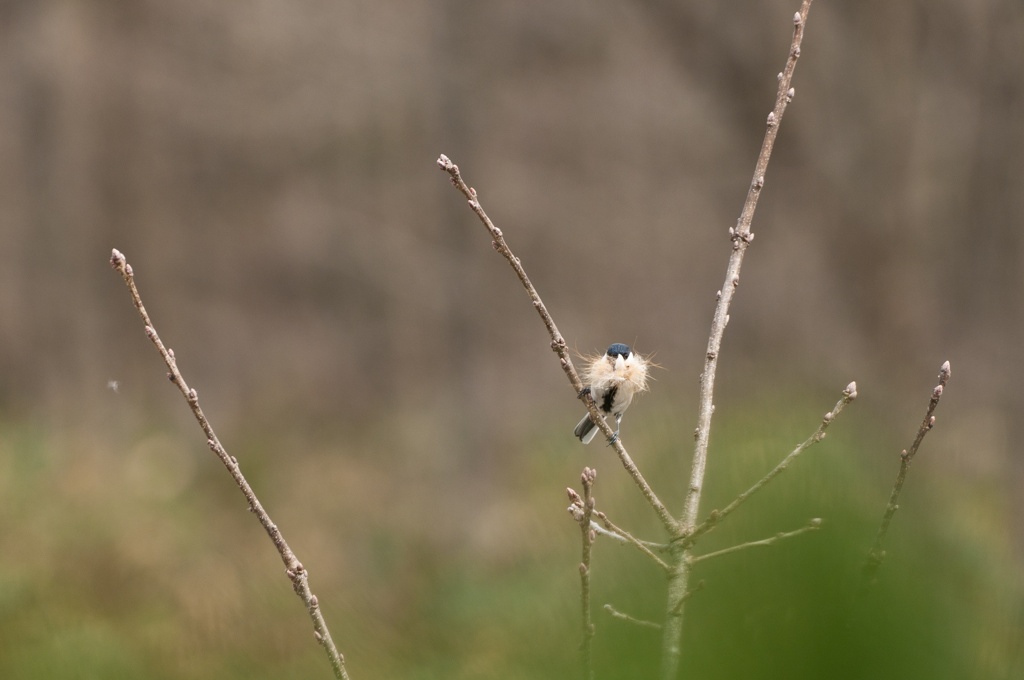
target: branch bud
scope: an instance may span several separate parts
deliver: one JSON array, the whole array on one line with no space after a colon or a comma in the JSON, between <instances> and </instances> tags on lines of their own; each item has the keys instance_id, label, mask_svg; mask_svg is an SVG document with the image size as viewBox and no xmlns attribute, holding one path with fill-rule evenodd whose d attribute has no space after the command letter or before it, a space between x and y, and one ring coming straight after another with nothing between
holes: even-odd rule
<instances>
[{"instance_id":1,"label":"branch bud","mask_svg":"<svg viewBox=\"0 0 1024 680\"><path fill-rule=\"evenodd\" d=\"M850 401L854 400L857 396L857 386L855 381L848 384L843 393Z\"/></svg>"}]
</instances>

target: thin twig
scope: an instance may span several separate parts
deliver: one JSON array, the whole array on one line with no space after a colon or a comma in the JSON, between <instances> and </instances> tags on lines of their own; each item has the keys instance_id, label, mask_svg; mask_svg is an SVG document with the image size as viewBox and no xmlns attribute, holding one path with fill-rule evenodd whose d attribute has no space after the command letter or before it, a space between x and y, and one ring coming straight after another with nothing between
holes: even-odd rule
<instances>
[{"instance_id":1,"label":"thin twig","mask_svg":"<svg viewBox=\"0 0 1024 680\"><path fill-rule=\"evenodd\" d=\"M166 347L160 338L145 308L135 283L133 271L122 253L114 248L110 260L111 266L120 273L130 293L133 302L144 324L146 334L160 353L169 371L168 378L178 387L207 438L207 444L222 462L247 500L250 511L255 514L279 552L294 590L304 603L312 621L316 640L324 648L332 667L335 677L341 680L348 680L343 656L336 647L320 610L317 597L313 594L308 583L308 573L286 542L281 532L263 507L241 471L237 459L227 453L199 405L197 390L189 387L178 368L173 350Z\"/></svg>"},{"instance_id":2,"label":"thin twig","mask_svg":"<svg viewBox=\"0 0 1024 680\"><path fill-rule=\"evenodd\" d=\"M488 231L492 239L492 245L509 263L527 292L534 306L548 330L551 340L551 348L558 354L562 368L577 395L581 395L593 420L612 444L622 464L639 488L670 534L675 536L679 533L677 523L642 475L622 444L598 410L591 396L583 391L584 386L573 364L567 344L557 328L554 321L524 269L519 258L515 256L507 244L502 233L486 214L479 200L477 192L464 181L457 165L443 154L437 160L438 166L449 175L451 182L467 199L470 207Z\"/></svg>"},{"instance_id":3,"label":"thin twig","mask_svg":"<svg viewBox=\"0 0 1024 680\"><path fill-rule=\"evenodd\" d=\"M830 412L826 413L817 429L810 437L795 448L779 463L755 484L741 494L722 510L715 510L710 513L709 517L681 542L687 546L692 546L700 536L711 530L726 517L734 512L738 507L785 470L795 459L809 448L825 438L827 429L849 403L857 397L857 388L855 382L851 382L844 391L841 398Z\"/></svg>"},{"instance_id":4,"label":"thin twig","mask_svg":"<svg viewBox=\"0 0 1024 680\"><path fill-rule=\"evenodd\" d=\"M595 513L602 522L609 535L616 537L635 547L651 559L663 569L667 572L671 572L671 567L651 550L645 542L641 541L633 536L627 531L617 526L609 520L603 512L598 511Z\"/></svg>"},{"instance_id":5,"label":"thin twig","mask_svg":"<svg viewBox=\"0 0 1024 680\"><path fill-rule=\"evenodd\" d=\"M810 521L807 525L798 529L788 532L781 532L769 538L740 544L731 547L701 555L691 557L690 560L691 565L711 558L718 557L750 548L757 547L770 546L781 540L799 535L820 529L821 525L821 521L818 517Z\"/></svg>"},{"instance_id":6,"label":"thin twig","mask_svg":"<svg viewBox=\"0 0 1024 680\"><path fill-rule=\"evenodd\" d=\"M590 570L593 544L595 540L595 533L592 527L592 519L596 502L592 494L593 485L596 479L596 470L586 467L580 476L584 492L582 499L572 488L566 489L572 503L568 509L580 526L582 543L582 555L579 567L581 582L581 608L583 635L581 646L584 675L585 680L592 680L594 676L592 657L592 642L595 632L591 613Z\"/></svg>"},{"instance_id":7,"label":"thin twig","mask_svg":"<svg viewBox=\"0 0 1024 680\"><path fill-rule=\"evenodd\" d=\"M613 617L642 627L646 627L658 630L662 628L661 624L655 622L639 619L619 611L609 604L605 604L603 608L607 612Z\"/></svg>"},{"instance_id":8,"label":"thin twig","mask_svg":"<svg viewBox=\"0 0 1024 680\"><path fill-rule=\"evenodd\" d=\"M794 30L785 67L778 77L778 87L774 110L768 114L765 134L746 199L736 226L729 230L732 247L724 283L718 294L701 379L698 422L695 434L695 445L687 494L679 523L679 535L691 535L696 527L705 475L712 416L714 409L714 385L719 355L733 297L738 284L744 255L754 236L751 230L752 220L762 188L771 154L786 107L796 94L791 85L795 68L801 52L801 44L812 0L803 0L800 10L793 16ZM663 680L675 680L681 653L681 641L683 626L683 609L690 570L686 556L687 547L681 547L675 570L669 580L667 616L663 634L663 659L661 673Z\"/></svg>"},{"instance_id":9,"label":"thin twig","mask_svg":"<svg viewBox=\"0 0 1024 680\"><path fill-rule=\"evenodd\" d=\"M592 522L591 526L599 536L604 536L626 545L632 544L625 536L605 528L596 522ZM671 544L639 539L635 539L642 545L653 550L662 551L668 551L672 548Z\"/></svg>"},{"instance_id":10,"label":"thin twig","mask_svg":"<svg viewBox=\"0 0 1024 680\"><path fill-rule=\"evenodd\" d=\"M910 465L925 436L934 427L936 420L934 414L951 375L950 361L945 361L940 369L939 382L933 390L925 416L910 449L903 450L900 455L900 468L897 476L875 540L864 565L862 582L863 586L869 585L873 580L885 557L883 544L892 519L899 507L898 502Z\"/></svg>"}]
</instances>

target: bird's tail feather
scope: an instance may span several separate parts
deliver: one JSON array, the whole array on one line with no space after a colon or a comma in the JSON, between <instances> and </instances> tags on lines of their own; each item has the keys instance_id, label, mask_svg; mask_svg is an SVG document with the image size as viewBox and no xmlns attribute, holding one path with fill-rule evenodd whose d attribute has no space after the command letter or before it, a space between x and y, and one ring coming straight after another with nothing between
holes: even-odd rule
<instances>
[{"instance_id":1,"label":"bird's tail feather","mask_svg":"<svg viewBox=\"0 0 1024 680\"><path fill-rule=\"evenodd\" d=\"M581 440L582 444L588 444L596 436L598 429L588 413L583 418L577 425L574 430L574 435Z\"/></svg>"}]
</instances>

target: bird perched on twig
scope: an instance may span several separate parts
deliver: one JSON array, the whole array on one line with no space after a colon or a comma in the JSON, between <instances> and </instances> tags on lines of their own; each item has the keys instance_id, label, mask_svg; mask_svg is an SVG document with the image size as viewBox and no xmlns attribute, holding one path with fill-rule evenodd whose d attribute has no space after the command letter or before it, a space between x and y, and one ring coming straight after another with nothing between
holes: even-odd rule
<instances>
[{"instance_id":1,"label":"bird perched on twig","mask_svg":"<svg viewBox=\"0 0 1024 680\"><path fill-rule=\"evenodd\" d=\"M587 385L581 393L581 397L588 392L594 400L598 409L605 417L612 415L616 418L616 430L610 442L614 442L618 437L622 416L631 403L634 395L647 389L648 361L642 356L633 352L629 346L621 343L615 343L610 346L604 355L594 357L584 372L583 378ZM598 430L589 413L575 426L574 435L587 445L595 436Z\"/></svg>"}]
</instances>

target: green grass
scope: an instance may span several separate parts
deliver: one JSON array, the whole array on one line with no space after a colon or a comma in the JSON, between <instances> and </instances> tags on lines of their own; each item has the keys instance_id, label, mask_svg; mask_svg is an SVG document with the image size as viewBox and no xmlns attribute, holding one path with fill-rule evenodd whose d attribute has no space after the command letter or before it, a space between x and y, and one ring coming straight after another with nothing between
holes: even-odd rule
<instances>
[{"instance_id":1,"label":"green grass","mask_svg":"<svg viewBox=\"0 0 1024 680\"><path fill-rule=\"evenodd\" d=\"M123 450L25 425L0 428L0 678L330 678L330 671L275 553L222 469L189 433L140 435ZM600 470L595 495L615 522L647 538L659 539L656 521L609 450L591 446L583 454L559 424L528 445L494 453L496 469L488 475L382 469L369 441L357 452L334 440L306 448L302 459L274 457L274 444L253 447L242 465L312 576L312 584L354 679L579 678L578 529L566 512L565 485L576 487L583 464ZM693 576L705 586L687 605L682 673L688 678L1021 678L1024 606L1016 564L1003 545L1012 522L997 531L962 519L989 515L963 511L994 502L917 462L887 542L888 557L867 597L854 601L860 565L874 535L896 467L895 457L873 455L900 438L846 413L825 440L707 537L699 548L706 552L803 526L812 517L824 518L822 530L699 564ZM660 620L664 606L664 578L638 552L599 538L593 564L598 679L656 677L660 651L660 633L612 619L600 609L605 602L640 619ZM704 511L726 504L812 431L825 409L797 397L732 411L715 424ZM630 418L626 444L671 508L677 508L689 459L681 459L671 413L650 412ZM949 508L949 488L960 492L960 505ZM274 434L250 433L255 441L274 442ZM392 451L389 466L405 454Z\"/></svg>"}]
</instances>

